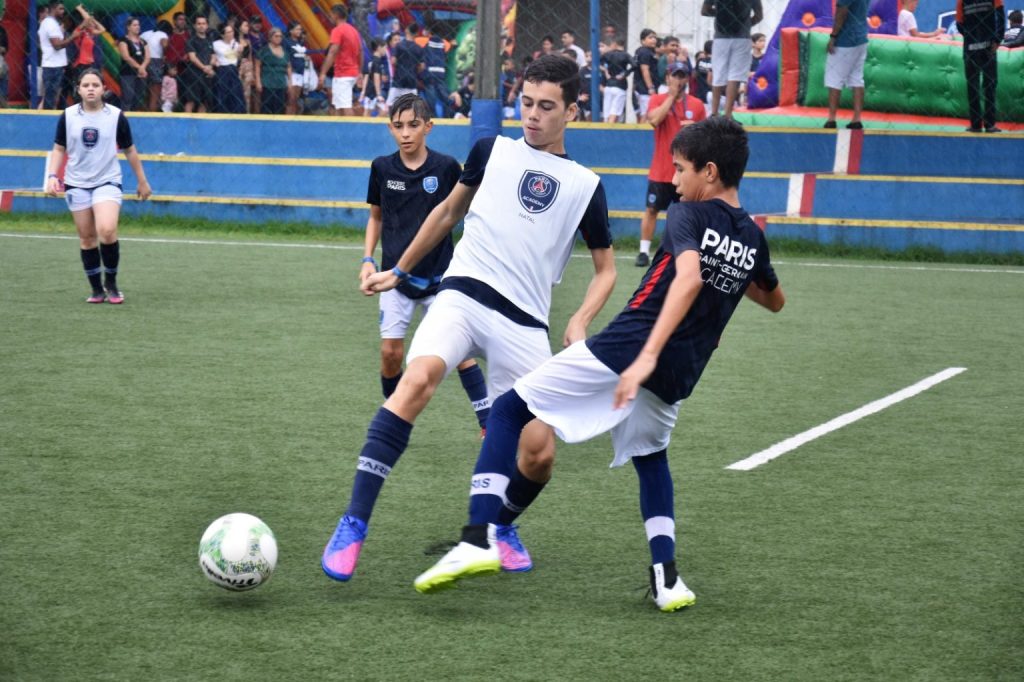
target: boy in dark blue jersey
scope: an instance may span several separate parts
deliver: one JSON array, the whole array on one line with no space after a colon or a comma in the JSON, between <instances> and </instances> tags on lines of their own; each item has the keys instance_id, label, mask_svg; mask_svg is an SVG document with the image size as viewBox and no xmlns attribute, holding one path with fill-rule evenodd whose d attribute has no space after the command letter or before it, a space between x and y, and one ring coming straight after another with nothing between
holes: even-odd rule
<instances>
[{"instance_id":1,"label":"boy in dark blue jersey","mask_svg":"<svg viewBox=\"0 0 1024 682\"><path fill-rule=\"evenodd\" d=\"M513 482L499 495L485 492L514 469L521 430L539 423L567 442L579 442L611 430L616 467L631 459L640 479L640 504L652 556L650 575L655 604L663 611L674 611L694 603L695 597L676 572L673 485L667 462L667 448L681 402L692 392L742 295L777 313L786 301L771 265L766 238L738 203L738 188L749 153L746 134L740 125L725 117L716 117L683 128L673 141L674 184L684 202L670 206L664 240L650 267L624 310L601 332L566 349L514 383L514 388L495 400L471 487L469 526L463 528L462 541L439 562L415 580L416 590L425 593L453 586L459 578L498 572L499 556L494 540L494 523L511 523L537 496Z\"/></svg>"},{"instance_id":2,"label":"boy in dark blue jersey","mask_svg":"<svg viewBox=\"0 0 1024 682\"><path fill-rule=\"evenodd\" d=\"M433 125L426 101L415 95L403 95L393 103L389 129L400 151L376 158L372 163L367 195L370 213L366 228L364 255L360 272L360 285L379 269L373 255L380 240L382 248L382 265L385 270L392 269L416 235L423 222L433 209L445 199L459 180L462 170L456 159L429 149L425 140ZM381 382L384 398L390 397L401 378L405 335L417 307L429 308L437 292L439 282L452 257L453 242L450 233L412 269L410 280L380 295ZM485 377L474 360L470 359L458 365L459 376L476 413L480 428L484 428L489 410Z\"/></svg>"}]
</instances>

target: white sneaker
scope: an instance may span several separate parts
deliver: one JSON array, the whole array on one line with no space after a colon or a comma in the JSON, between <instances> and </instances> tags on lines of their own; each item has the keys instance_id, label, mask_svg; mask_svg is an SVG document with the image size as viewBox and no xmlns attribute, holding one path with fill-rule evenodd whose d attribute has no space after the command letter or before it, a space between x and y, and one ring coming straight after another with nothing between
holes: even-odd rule
<instances>
[{"instance_id":1,"label":"white sneaker","mask_svg":"<svg viewBox=\"0 0 1024 682\"><path fill-rule=\"evenodd\" d=\"M674 561L661 564L656 564L650 567L651 590L657 606L662 612L672 612L694 604L696 600L696 596L677 575ZM671 582L671 588L667 584Z\"/></svg>"},{"instance_id":2,"label":"white sneaker","mask_svg":"<svg viewBox=\"0 0 1024 682\"><path fill-rule=\"evenodd\" d=\"M489 547L485 549L466 542L460 542L432 567L415 579L414 586L417 591L424 594L455 587L456 582L462 578L495 574L501 572L501 563L494 524L488 524L487 535Z\"/></svg>"}]
</instances>

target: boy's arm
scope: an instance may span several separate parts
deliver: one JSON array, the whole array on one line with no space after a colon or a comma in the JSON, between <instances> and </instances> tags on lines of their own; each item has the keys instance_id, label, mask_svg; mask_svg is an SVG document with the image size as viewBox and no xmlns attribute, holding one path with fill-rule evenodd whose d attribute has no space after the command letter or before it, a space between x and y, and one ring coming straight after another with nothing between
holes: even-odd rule
<instances>
[{"instance_id":1,"label":"boy's arm","mask_svg":"<svg viewBox=\"0 0 1024 682\"><path fill-rule=\"evenodd\" d=\"M467 213L478 186L469 186L459 182L455 186L447 198L432 210L396 265L396 269L404 273L409 273L454 227ZM393 270L373 274L363 282L361 289L367 296L395 288L401 280Z\"/></svg>"},{"instance_id":2,"label":"boy's arm","mask_svg":"<svg viewBox=\"0 0 1024 682\"><path fill-rule=\"evenodd\" d=\"M613 248L591 249L594 268L594 274L589 285L583 301L578 309L569 320L563 338L563 346L567 347L575 342L585 339L587 335L587 328L606 303L613 290L617 277Z\"/></svg>"},{"instance_id":3,"label":"boy's arm","mask_svg":"<svg viewBox=\"0 0 1024 682\"><path fill-rule=\"evenodd\" d=\"M756 282L747 287L745 294L746 297L774 313L780 312L785 303L785 297L781 287L777 285L772 291L763 290Z\"/></svg>"},{"instance_id":4,"label":"boy's arm","mask_svg":"<svg viewBox=\"0 0 1024 682\"><path fill-rule=\"evenodd\" d=\"M362 285L368 277L377 272L377 263L365 260L368 258L372 259L379 240L382 228L382 211L381 206L374 204L370 204L370 214L366 225L364 247L364 256L360 271L360 284Z\"/></svg>"},{"instance_id":5,"label":"boy's arm","mask_svg":"<svg viewBox=\"0 0 1024 682\"><path fill-rule=\"evenodd\" d=\"M703 285L700 273L700 253L695 250L687 250L677 256L675 262L676 274L670 286L663 306L643 348L633 363L622 372L614 394L614 408L619 409L625 406L636 397L640 386L651 374L654 370L661 352L673 332L687 314Z\"/></svg>"}]
</instances>

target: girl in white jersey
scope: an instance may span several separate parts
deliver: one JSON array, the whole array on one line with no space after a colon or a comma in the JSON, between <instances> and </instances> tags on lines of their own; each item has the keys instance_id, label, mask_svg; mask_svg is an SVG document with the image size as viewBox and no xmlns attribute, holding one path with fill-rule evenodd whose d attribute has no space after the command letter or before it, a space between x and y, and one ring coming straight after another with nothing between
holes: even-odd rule
<instances>
[{"instance_id":1,"label":"girl in white jersey","mask_svg":"<svg viewBox=\"0 0 1024 682\"><path fill-rule=\"evenodd\" d=\"M82 262L93 291L86 301L90 303L123 303L124 297L117 285L119 250L117 231L122 195L122 178L117 156L118 148L122 150L137 179L137 193L140 199L146 200L152 193L132 139L130 127L121 110L103 102L104 87L98 71L89 68L80 75L77 85L81 103L68 108L61 114L47 171L46 193L54 197L63 190L79 236ZM63 183L57 174L67 157ZM106 280L101 282L101 268Z\"/></svg>"}]
</instances>

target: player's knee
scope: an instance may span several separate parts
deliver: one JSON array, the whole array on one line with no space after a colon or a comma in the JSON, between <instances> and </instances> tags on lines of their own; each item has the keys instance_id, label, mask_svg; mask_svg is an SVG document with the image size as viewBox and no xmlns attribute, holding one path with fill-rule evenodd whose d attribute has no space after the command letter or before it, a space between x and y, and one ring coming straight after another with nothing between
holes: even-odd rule
<instances>
[{"instance_id":1,"label":"player's knee","mask_svg":"<svg viewBox=\"0 0 1024 682\"><path fill-rule=\"evenodd\" d=\"M390 377L395 376L401 371L404 352L401 348L396 348L385 345L381 349L381 361L382 375Z\"/></svg>"},{"instance_id":2,"label":"player's knee","mask_svg":"<svg viewBox=\"0 0 1024 682\"><path fill-rule=\"evenodd\" d=\"M547 482L551 477L555 459L554 447L535 450L525 448L520 451L518 463L520 470L528 479L538 482Z\"/></svg>"},{"instance_id":3,"label":"player's knee","mask_svg":"<svg viewBox=\"0 0 1024 682\"><path fill-rule=\"evenodd\" d=\"M409 366L404 374L394 397L410 403L419 403L426 404L430 399L435 391L437 382L430 374L415 366Z\"/></svg>"}]
</instances>

